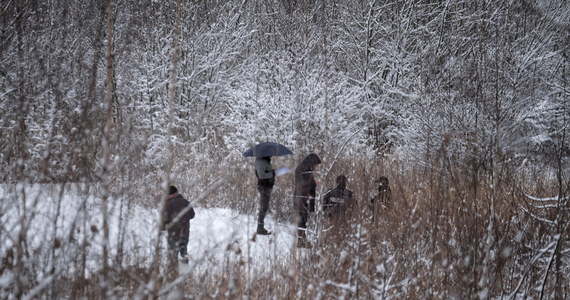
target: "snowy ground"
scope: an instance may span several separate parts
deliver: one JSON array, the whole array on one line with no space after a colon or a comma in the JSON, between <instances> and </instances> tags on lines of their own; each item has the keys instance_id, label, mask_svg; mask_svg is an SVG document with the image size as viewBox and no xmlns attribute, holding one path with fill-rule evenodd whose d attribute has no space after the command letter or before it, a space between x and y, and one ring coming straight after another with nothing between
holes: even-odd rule
<instances>
[{"instance_id":1,"label":"snowy ground","mask_svg":"<svg viewBox=\"0 0 570 300\"><path fill-rule=\"evenodd\" d=\"M70 261L78 255L81 242L85 240L89 243L87 259L88 274L100 268L103 245L102 222L103 218L101 200L86 193L79 192L74 188L61 190L61 186L33 185L35 186L0 186L0 237L0 256L4 256L7 250L15 244L23 223L28 228L26 240L30 249L44 256L47 264L49 259L50 244L57 238L64 244L59 250L57 265L66 260ZM207 209L195 206L196 216L190 223L190 241L188 247L193 272L205 271L223 267L239 258L259 276L276 264L288 264L294 243L294 227L289 224L274 223L269 215L266 223L269 230L274 231L271 236L254 236L256 225L255 216L243 215L228 209ZM111 199L109 203L109 245L112 256L120 252L125 253L123 262L125 266L146 267L150 263L157 235L158 210L148 209L134 204L128 209L118 201ZM164 232L160 235L162 254L166 253L166 238ZM8 277L2 281L9 284ZM61 266L63 270L71 267Z\"/></svg>"}]
</instances>

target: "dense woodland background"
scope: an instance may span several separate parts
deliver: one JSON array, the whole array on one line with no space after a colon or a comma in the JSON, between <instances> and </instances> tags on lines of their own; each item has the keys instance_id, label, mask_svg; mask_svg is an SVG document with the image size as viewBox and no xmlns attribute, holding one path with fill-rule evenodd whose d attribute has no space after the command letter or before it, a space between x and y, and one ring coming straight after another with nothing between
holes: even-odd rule
<instances>
[{"instance_id":1,"label":"dense woodland background","mask_svg":"<svg viewBox=\"0 0 570 300\"><path fill-rule=\"evenodd\" d=\"M309 152L318 153L324 163L320 166L321 192L332 185L338 173L345 173L361 204L374 195L374 177L386 174L391 180L395 204L378 225L358 220L358 229L347 243L314 251L313 256L292 258L291 267L262 280L235 268L207 279L184 276L178 285L195 298L222 298L237 295L291 299L329 297L434 299L570 298L570 230L568 226L570 187L570 2L564 0L462 1L239 0L209 1L149 1L7 0L0 2L0 182L7 187L17 184L59 184L63 195L69 184L85 184L100 200L104 218L118 203L157 209L168 184L175 183L202 207L225 207L254 215L258 204L251 160L241 157L245 149L260 141L276 141L289 146L296 156L277 158L272 163L292 167ZM101 297L157 296L163 275L155 265L143 266L147 279L104 281L129 270L124 261L103 250L100 278L85 289L75 267L51 273L34 263L38 256L54 261L66 259L54 250L74 246L47 235L38 255L24 241L34 215L19 210L17 214L0 213L1 262L0 277L12 279L0 287L11 297L18 298L41 286L35 295L54 296L53 286L69 284L68 296ZM292 176L279 177L271 208L276 220L292 222ZM23 188L6 189L0 206L5 213L22 206ZM224 281L229 272L242 281ZM27 276L3 277L20 270ZM54 275L47 284L38 274ZM20 220L15 227L8 226L10 218Z\"/></svg>"}]
</instances>

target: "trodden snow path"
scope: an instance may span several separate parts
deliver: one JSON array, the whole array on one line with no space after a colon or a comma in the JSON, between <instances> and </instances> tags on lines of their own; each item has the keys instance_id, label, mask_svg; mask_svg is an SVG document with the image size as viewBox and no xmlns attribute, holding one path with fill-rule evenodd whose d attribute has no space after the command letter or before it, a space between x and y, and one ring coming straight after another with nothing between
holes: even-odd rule
<instances>
[{"instance_id":1,"label":"trodden snow path","mask_svg":"<svg viewBox=\"0 0 570 300\"><path fill-rule=\"evenodd\" d=\"M2 242L0 249L3 253L14 244L21 227L21 219L25 219L27 230L28 246L49 261L50 244L56 238L63 244L54 263L64 270L74 272L73 265L65 265L65 261L70 262L86 252L87 274L100 269L103 244L101 199L75 192L69 188L60 193L61 186L27 185L8 186L0 185L0 207L4 213L0 215L0 224L9 229L2 234ZM291 224L280 224L273 221L270 214L266 219L266 227L273 233L268 236L255 236L256 216L244 215L229 209L195 207L196 217L190 221L190 238L188 250L192 272L208 271L215 272L217 268L223 268L238 261L242 262L258 276L278 265L287 265L291 258L292 250L295 246L295 227ZM156 242L159 211L132 204L128 210L126 203L110 199L108 203L109 219L109 235L108 248L111 256L116 256L119 251L124 254L122 262L125 267L134 266L145 268L150 264ZM163 260L167 250L166 235L164 231L160 236ZM87 251L82 251L82 241L88 241Z\"/></svg>"},{"instance_id":2,"label":"trodden snow path","mask_svg":"<svg viewBox=\"0 0 570 300\"><path fill-rule=\"evenodd\" d=\"M190 241L188 247L188 251L191 258L197 265L211 266L218 263L224 264L228 258L240 258L259 272L269 269L275 264L285 264L290 260L291 250L295 245L294 226L274 223L268 215L266 219L266 227L273 233L267 236L255 235L257 223L254 216L242 215L228 209L204 209L196 208L196 217L191 221L190 230ZM200 263L205 259L211 263Z\"/></svg>"}]
</instances>

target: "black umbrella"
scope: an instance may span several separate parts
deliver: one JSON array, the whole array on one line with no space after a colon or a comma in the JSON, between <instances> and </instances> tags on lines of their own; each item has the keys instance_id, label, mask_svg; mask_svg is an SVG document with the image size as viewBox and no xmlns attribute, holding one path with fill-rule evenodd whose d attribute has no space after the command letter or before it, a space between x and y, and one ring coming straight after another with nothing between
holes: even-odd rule
<instances>
[{"instance_id":1,"label":"black umbrella","mask_svg":"<svg viewBox=\"0 0 570 300\"><path fill-rule=\"evenodd\" d=\"M244 152L244 156L249 157L259 157L280 156L293 154L293 152L283 145L278 143L272 142L264 142L259 144L258 144Z\"/></svg>"}]
</instances>

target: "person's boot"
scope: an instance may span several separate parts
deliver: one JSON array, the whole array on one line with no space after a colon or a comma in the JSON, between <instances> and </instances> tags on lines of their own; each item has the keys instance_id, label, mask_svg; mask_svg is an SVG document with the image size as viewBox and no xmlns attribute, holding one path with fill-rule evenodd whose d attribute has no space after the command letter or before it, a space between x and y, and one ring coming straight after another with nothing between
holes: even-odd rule
<instances>
[{"instance_id":1,"label":"person's boot","mask_svg":"<svg viewBox=\"0 0 570 300\"><path fill-rule=\"evenodd\" d=\"M187 255L186 255L182 256L182 257L180 261L181 261L181 263L185 264L189 264L189 259Z\"/></svg>"},{"instance_id":2,"label":"person's boot","mask_svg":"<svg viewBox=\"0 0 570 300\"><path fill-rule=\"evenodd\" d=\"M258 224L257 231L255 232L259 235L269 235L272 233L270 232L265 229L263 224Z\"/></svg>"},{"instance_id":3,"label":"person's boot","mask_svg":"<svg viewBox=\"0 0 570 300\"><path fill-rule=\"evenodd\" d=\"M297 248L312 248L312 247L311 243L307 240L305 230L298 229L297 236L298 237L297 242Z\"/></svg>"}]
</instances>

